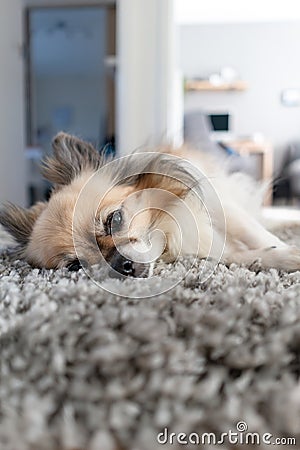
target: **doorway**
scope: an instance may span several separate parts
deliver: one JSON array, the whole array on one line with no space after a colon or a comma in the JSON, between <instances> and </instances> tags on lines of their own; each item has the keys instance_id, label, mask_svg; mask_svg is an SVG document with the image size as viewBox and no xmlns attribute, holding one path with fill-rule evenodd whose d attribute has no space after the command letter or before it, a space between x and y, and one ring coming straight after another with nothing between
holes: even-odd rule
<instances>
[{"instance_id":1,"label":"doorway","mask_svg":"<svg viewBox=\"0 0 300 450\"><path fill-rule=\"evenodd\" d=\"M54 135L61 130L76 134L98 146L102 146L113 139L115 132L115 123L114 119L115 103L114 69L115 59L115 6L111 5L86 7L54 7L31 8L27 10L27 139L28 145L40 145L46 148Z\"/></svg>"},{"instance_id":2,"label":"doorway","mask_svg":"<svg viewBox=\"0 0 300 450\"><path fill-rule=\"evenodd\" d=\"M116 13L115 4L104 4L99 6L53 7L40 7L28 8L26 12L26 56L27 146L26 158L28 164L29 204L44 198L45 183L41 179L37 168L41 159L51 151L51 142L56 133L63 131L70 133L90 142L100 151L104 146L107 152L115 153L115 47Z\"/></svg>"}]
</instances>

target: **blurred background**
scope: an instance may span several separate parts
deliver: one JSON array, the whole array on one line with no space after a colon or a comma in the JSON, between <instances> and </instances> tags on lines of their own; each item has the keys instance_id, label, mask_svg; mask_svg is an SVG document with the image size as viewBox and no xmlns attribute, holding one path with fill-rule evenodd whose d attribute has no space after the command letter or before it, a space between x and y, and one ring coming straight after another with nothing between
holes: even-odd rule
<instances>
[{"instance_id":1,"label":"blurred background","mask_svg":"<svg viewBox=\"0 0 300 450\"><path fill-rule=\"evenodd\" d=\"M27 206L48 196L49 186L40 176L38 165L42 158L51 151L51 140L58 131L63 130L92 142L101 153L123 155L141 147L167 143L178 146L184 142L216 156L221 162L229 156L229 170L246 172L270 185L265 200L266 205L291 205L298 209L300 196L300 60L297 55L300 39L300 6L298 0L254 0L241 2L234 0L89 0L2 0L0 6L0 202L11 201Z\"/></svg>"}]
</instances>

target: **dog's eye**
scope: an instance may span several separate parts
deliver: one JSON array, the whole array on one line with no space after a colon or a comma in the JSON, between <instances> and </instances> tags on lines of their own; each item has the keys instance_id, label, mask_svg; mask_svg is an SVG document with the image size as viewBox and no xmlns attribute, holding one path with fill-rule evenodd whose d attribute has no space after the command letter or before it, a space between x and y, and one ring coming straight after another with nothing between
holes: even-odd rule
<instances>
[{"instance_id":1,"label":"dog's eye","mask_svg":"<svg viewBox=\"0 0 300 450\"><path fill-rule=\"evenodd\" d=\"M116 210L108 215L106 222L106 226L107 234L111 235L116 232L120 231L120 230L122 227L123 218L121 210Z\"/></svg>"},{"instance_id":2,"label":"dog's eye","mask_svg":"<svg viewBox=\"0 0 300 450\"><path fill-rule=\"evenodd\" d=\"M74 260L70 262L67 266L68 270L71 271L77 271L81 269L82 267L82 266L79 260L78 259L74 259Z\"/></svg>"}]
</instances>

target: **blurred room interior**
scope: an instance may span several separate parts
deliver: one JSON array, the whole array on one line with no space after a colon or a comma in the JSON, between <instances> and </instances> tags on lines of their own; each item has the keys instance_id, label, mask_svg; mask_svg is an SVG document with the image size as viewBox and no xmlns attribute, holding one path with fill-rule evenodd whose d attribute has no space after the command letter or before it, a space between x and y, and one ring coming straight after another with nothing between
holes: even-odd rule
<instances>
[{"instance_id":1,"label":"blurred room interior","mask_svg":"<svg viewBox=\"0 0 300 450\"><path fill-rule=\"evenodd\" d=\"M185 142L202 151L210 152L222 161L229 156L229 171L245 171L268 185L264 204L298 208L300 196L300 62L297 56L300 39L300 6L296 0L272 2L227 0L226 5L221 0L199 1L191 0L88 0L2 0L0 7L0 99L0 122L1 138L0 161L0 202L11 201L26 206L47 196L49 187L39 174L38 165L42 158L51 151L51 139L60 130L75 134L93 143L98 150L110 154L122 155L142 147L167 143L180 145Z\"/></svg>"}]
</instances>

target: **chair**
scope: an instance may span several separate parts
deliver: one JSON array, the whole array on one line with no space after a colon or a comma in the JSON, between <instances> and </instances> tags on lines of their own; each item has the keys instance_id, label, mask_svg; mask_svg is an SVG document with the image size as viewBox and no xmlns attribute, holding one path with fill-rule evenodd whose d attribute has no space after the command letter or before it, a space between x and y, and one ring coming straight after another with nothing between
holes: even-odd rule
<instances>
[{"instance_id":1,"label":"chair","mask_svg":"<svg viewBox=\"0 0 300 450\"><path fill-rule=\"evenodd\" d=\"M274 195L275 199L282 198L286 199L290 201L294 198L300 198L300 142L298 141L289 144L286 150L285 155L280 172L279 173L275 184Z\"/></svg>"}]
</instances>

